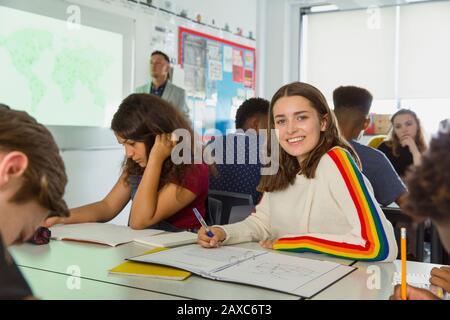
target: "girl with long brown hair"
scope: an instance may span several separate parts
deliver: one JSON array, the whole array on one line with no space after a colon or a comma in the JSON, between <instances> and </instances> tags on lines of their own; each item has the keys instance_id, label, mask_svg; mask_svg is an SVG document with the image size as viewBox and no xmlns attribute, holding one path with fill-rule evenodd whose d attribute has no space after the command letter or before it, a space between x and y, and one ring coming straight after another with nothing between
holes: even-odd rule
<instances>
[{"instance_id":1,"label":"girl with long brown hair","mask_svg":"<svg viewBox=\"0 0 450 320\"><path fill-rule=\"evenodd\" d=\"M199 164L187 163L175 164L170 157L173 149L177 143L172 138L172 134L175 130L183 129L194 136L189 123L177 109L169 103L156 96L147 94L132 94L123 101L114 116L111 125L118 142L125 147L126 157L122 173L114 187L103 200L73 209L69 218L48 221L47 225L58 223L106 222L116 217L131 199L132 203L129 221L130 228L138 229L151 228L169 231L196 230L201 226L193 213L192 208L197 208L201 214L205 216L205 203L208 191L208 167L204 163ZM193 158L193 147L187 152L192 152L186 158Z\"/></svg>"},{"instance_id":2,"label":"girl with long brown hair","mask_svg":"<svg viewBox=\"0 0 450 320\"><path fill-rule=\"evenodd\" d=\"M284 86L277 91L271 101L269 117L269 131L276 130L276 138L270 134L267 146L271 146L271 139L277 139L280 149L279 170L271 175L263 176L258 187L264 194L254 213L245 220L231 225L212 227L213 237L208 237L203 228L198 231L198 243L205 247L216 247L219 243L228 244L250 241L261 241L262 246L285 251L324 253L344 258L371 261L393 261L397 256L397 247L392 226L386 219L375 199L370 184L360 171L358 158L354 151L340 135L335 118L321 92L310 84L295 82Z\"/></svg>"},{"instance_id":3,"label":"girl with long brown hair","mask_svg":"<svg viewBox=\"0 0 450 320\"><path fill-rule=\"evenodd\" d=\"M392 128L388 139L379 145L378 149L384 153L391 162L398 174L403 178L411 165L417 166L421 164L421 155L427 148L423 132L420 121L415 112L407 109L399 109L391 118Z\"/></svg>"}]
</instances>

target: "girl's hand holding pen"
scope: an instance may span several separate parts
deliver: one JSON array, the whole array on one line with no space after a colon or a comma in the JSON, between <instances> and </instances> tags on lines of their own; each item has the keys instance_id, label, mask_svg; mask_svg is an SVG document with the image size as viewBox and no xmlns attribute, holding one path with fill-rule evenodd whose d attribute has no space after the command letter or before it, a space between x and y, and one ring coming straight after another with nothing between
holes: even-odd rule
<instances>
[{"instance_id":1,"label":"girl's hand holding pen","mask_svg":"<svg viewBox=\"0 0 450 320\"><path fill-rule=\"evenodd\" d=\"M198 232L198 241L197 239L198 244L202 246L202 247L209 248L218 247L222 241L224 241L226 237L225 233L221 228L213 227L209 227L210 231L215 235L213 237L209 237L205 228L201 227Z\"/></svg>"}]
</instances>

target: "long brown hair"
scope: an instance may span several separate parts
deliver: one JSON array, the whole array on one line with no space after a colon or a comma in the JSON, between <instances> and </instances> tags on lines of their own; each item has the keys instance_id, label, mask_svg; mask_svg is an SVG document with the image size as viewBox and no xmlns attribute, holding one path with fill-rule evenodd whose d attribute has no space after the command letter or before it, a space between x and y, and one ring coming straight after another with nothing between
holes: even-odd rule
<instances>
[{"instance_id":1,"label":"long brown hair","mask_svg":"<svg viewBox=\"0 0 450 320\"><path fill-rule=\"evenodd\" d=\"M145 144L147 156L149 155L155 141L155 137L160 134L166 134L171 133L177 129L185 129L190 133L190 137L195 137L188 121L174 106L162 99L154 95L146 94L132 94L124 99L114 116L111 123L111 128L116 134L125 139L130 139ZM185 164L175 165L169 158L164 161L160 179L159 189L169 182L173 181L178 185L182 185L186 171L194 164ZM144 169L131 159L125 158L123 167L127 182L130 175L143 175ZM191 138L191 144L193 147L194 142ZM191 148L192 152L195 149Z\"/></svg>"},{"instance_id":2,"label":"long brown hair","mask_svg":"<svg viewBox=\"0 0 450 320\"><path fill-rule=\"evenodd\" d=\"M27 156L28 160L28 166L23 175L24 180L22 185L10 201L19 204L27 202L36 199L39 204L50 211L50 215L55 216L69 216L69 211L63 197L67 181L67 177L64 164L55 141L49 130L25 112L21 111L9 110L5 108L0 108L0 151L8 152L17 151L21 152Z\"/></svg>"},{"instance_id":3,"label":"long brown hair","mask_svg":"<svg viewBox=\"0 0 450 320\"><path fill-rule=\"evenodd\" d=\"M416 144L420 153L423 153L427 148L420 120L419 119L414 111L407 109L399 109L391 118L391 130L388 138L386 141L387 146L392 149L392 152L395 157L399 157L399 150L401 146L399 139L394 131L394 122L395 118L399 115L407 114L412 116L416 122L417 126L417 131L415 139Z\"/></svg>"},{"instance_id":4,"label":"long brown hair","mask_svg":"<svg viewBox=\"0 0 450 320\"><path fill-rule=\"evenodd\" d=\"M348 150L360 167L360 162L358 156L349 144L341 137L334 114L329 107L323 94L315 87L306 83L298 82L294 82L280 88L273 97L271 101L269 115L269 132L275 128L273 113L273 109L276 102L282 97L299 96L306 98L317 112L319 119L326 119L327 122L325 131L321 132L318 144L316 146L300 164L296 157L290 155L280 147L279 165L279 169L275 175L268 175L262 176L257 189L261 192L270 192L282 190L293 184L297 174L301 173L310 180L315 177L316 170L322 156L334 147L338 146ZM268 143L267 141L268 154L271 153L270 148L272 135L268 133Z\"/></svg>"}]
</instances>

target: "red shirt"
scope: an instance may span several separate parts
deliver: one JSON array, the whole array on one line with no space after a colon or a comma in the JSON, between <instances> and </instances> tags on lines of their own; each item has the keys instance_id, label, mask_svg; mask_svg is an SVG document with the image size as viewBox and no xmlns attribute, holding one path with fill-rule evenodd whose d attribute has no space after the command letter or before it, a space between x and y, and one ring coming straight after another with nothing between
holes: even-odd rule
<instances>
[{"instance_id":1,"label":"red shirt","mask_svg":"<svg viewBox=\"0 0 450 320\"><path fill-rule=\"evenodd\" d=\"M178 228L185 229L199 229L201 226L194 214L193 208L196 208L204 218L206 215L206 210L205 205L208 194L208 166L205 164L195 164L187 171L181 186L186 189L197 195L194 201L166 220L169 223Z\"/></svg>"}]
</instances>

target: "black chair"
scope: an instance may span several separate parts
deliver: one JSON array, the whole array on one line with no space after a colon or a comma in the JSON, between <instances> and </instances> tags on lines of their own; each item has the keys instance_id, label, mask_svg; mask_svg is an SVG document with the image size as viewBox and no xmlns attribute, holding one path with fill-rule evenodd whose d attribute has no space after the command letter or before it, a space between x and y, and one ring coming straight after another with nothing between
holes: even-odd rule
<instances>
[{"instance_id":1,"label":"black chair","mask_svg":"<svg viewBox=\"0 0 450 320\"><path fill-rule=\"evenodd\" d=\"M206 222L209 226L214 225L221 224L220 221L221 214L222 210L222 203L221 201L208 196L207 200L206 209Z\"/></svg>"},{"instance_id":2,"label":"black chair","mask_svg":"<svg viewBox=\"0 0 450 320\"><path fill-rule=\"evenodd\" d=\"M439 264L450 265L450 256L445 250L442 245L437 229L434 224L432 224L431 229L431 255L430 262L432 263Z\"/></svg>"},{"instance_id":3,"label":"black chair","mask_svg":"<svg viewBox=\"0 0 450 320\"><path fill-rule=\"evenodd\" d=\"M400 258L400 229L399 224L406 224L413 225L415 224L412 218L402 212L400 208L392 207L381 207L387 219L392 223L398 247L398 258ZM425 228L424 223L420 223L422 224L417 224L416 230L416 257L417 261L423 262L424 258L424 248L425 232Z\"/></svg>"},{"instance_id":4,"label":"black chair","mask_svg":"<svg viewBox=\"0 0 450 320\"><path fill-rule=\"evenodd\" d=\"M220 201L221 205L221 208L219 216L215 216L216 222L215 224L228 224L229 222L230 215L232 208L236 206L240 206L253 205L253 200L252 195L239 193L230 192L213 190L209 190L208 194L208 198L216 201Z\"/></svg>"}]
</instances>

